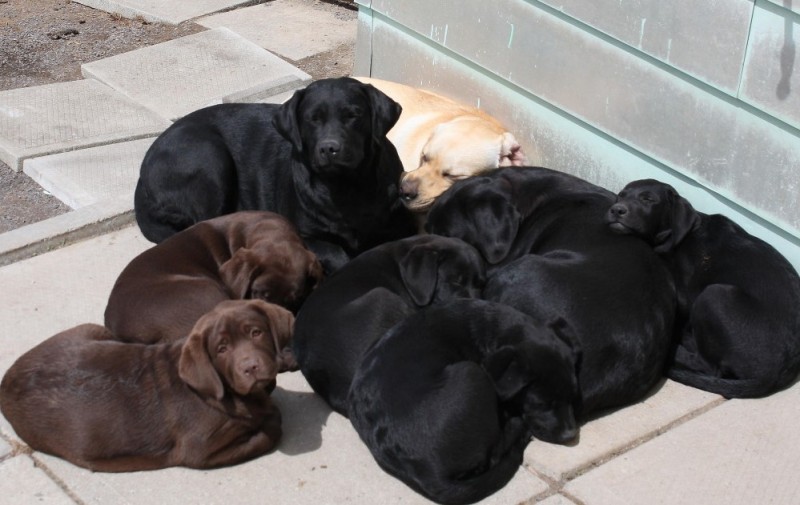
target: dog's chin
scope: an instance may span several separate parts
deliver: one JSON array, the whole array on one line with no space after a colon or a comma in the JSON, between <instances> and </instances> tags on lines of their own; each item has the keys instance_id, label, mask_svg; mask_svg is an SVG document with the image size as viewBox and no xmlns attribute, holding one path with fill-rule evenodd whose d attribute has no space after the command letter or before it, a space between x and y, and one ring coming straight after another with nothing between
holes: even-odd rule
<instances>
[{"instance_id":1,"label":"dog's chin","mask_svg":"<svg viewBox=\"0 0 800 505\"><path fill-rule=\"evenodd\" d=\"M249 389L249 391L245 394L248 395L269 394L275 389L276 385L276 381L273 377L273 379L264 379L256 380Z\"/></svg>"},{"instance_id":2,"label":"dog's chin","mask_svg":"<svg viewBox=\"0 0 800 505\"><path fill-rule=\"evenodd\" d=\"M409 211L420 214L424 214L428 212L433 205L435 199L430 199L422 200L418 198L412 199L405 199L401 198L402 202Z\"/></svg>"},{"instance_id":3,"label":"dog's chin","mask_svg":"<svg viewBox=\"0 0 800 505\"><path fill-rule=\"evenodd\" d=\"M313 171L319 176L325 178L337 179L358 178L362 176L359 170L359 161L351 158L337 157L332 159L319 157L315 161Z\"/></svg>"},{"instance_id":4,"label":"dog's chin","mask_svg":"<svg viewBox=\"0 0 800 505\"><path fill-rule=\"evenodd\" d=\"M618 234L632 234L635 232L631 228L618 221L608 223L609 228L614 232Z\"/></svg>"}]
</instances>

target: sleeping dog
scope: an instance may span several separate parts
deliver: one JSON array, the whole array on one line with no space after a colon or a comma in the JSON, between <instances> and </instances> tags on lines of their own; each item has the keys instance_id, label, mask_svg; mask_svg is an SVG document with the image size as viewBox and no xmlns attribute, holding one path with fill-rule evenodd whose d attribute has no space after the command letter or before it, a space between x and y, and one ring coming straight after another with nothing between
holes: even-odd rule
<instances>
[{"instance_id":1,"label":"sleeping dog","mask_svg":"<svg viewBox=\"0 0 800 505\"><path fill-rule=\"evenodd\" d=\"M618 233L636 235L650 243L666 262L674 276L679 296L678 341L674 361L667 374L677 381L728 397L758 397L772 393L793 381L800 371L800 278L788 261L770 245L750 235L726 216L704 214L697 211L669 185L653 180L640 180L627 184L608 211L607 218L610 228Z\"/></svg>"},{"instance_id":2,"label":"sleeping dog","mask_svg":"<svg viewBox=\"0 0 800 505\"><path fill-rule=\"evenodd\" d=\"M134 197L136 219L145 237L157 243L197 222L241 210L265 210L279 213L290 220L307 245L318 257L327 275L359 253L381 243L416 233L416 221L400 201L398 189L402 168L397 152L385 135L400 116L401 107L377 89L350 78L321 79L296 92L285 104L221 104L200 109L178 120L158 137L144 157Z\"/></svg>"},{"instance_id":3,"label":"sleeping dog","mask_svg":"<svg viewBox=\"0 0 800 505\"><path fill-rule=\"evenodd\" d=\"M474 248L457 239L433 236L416 236L382 245L360 255L326 281L310 295L298 313L293 341L294 356L310 385L337 412L347 416L347 395L353 375L365 350L391 327L421 307L458 297L473 297L478 295L484 281L484 263Z\"/></svg>"},{"instance_id":4,"label":"sleeping dog","mask_svg":"<svg viewBox=\"0 0 800 505\"><path fill-rule=\"evenodd\" d=\"M187 335L198 318L221 301L229 299L261 299L297 311L304 299L321 282L322 268L314 255L308 251L290 223L280 215L264 211L243 211L203 221L177 233L134 258L119 275L110 293L104 316L104 324L119 340L143 343L164 343L179 340Z\"/></svg>"},{"instance_id":5,"label":"sleeping dog","mask_svg":"<svg viewBox=\"0 0 800 505\"><path fill-rule=\"evenodd\" d=\"M614 201L613 193L571 175L537 167L503 168L457 183L440 197L429 214L428 228L431 232L460 238L476 246L491 265L483 295L487 299L509 305L540 320L565 319L574 330L583 350L583 357L579 377L581 389L580 418L602 408L629 404L641 398L661 379L669 348L675 309L675 293L669 273L651 248L632 237L618 237L607 228L603 218L605 211Z\"/></svg>"},{"instance_id":6,"label":"sleeping dog","mask_svg":"<svg viewBox=\"0 0 800 505\"><path fill-rule=\"evenodd\" d=\"M554 443L567 443L578 434L573 407L578 398L576 371L580 354L562 319L544 325L506 306L479 300L457 300L423 309L395 326L369 349L355 375L350 392L350 420L380 466L418 492L439 503L458 504L475 502L497 491L513 477L522 462L523 452L531 436Z\"/></svg>"},{"instance_id":7,"label":"sleeping dog","mask_svg":"<svg viewBox=\"0 0 800 505\"><path fill-rule=\"evenodd\" d=\"M403 106L402 112L397 122L388 133L387 137L396 147L405 171L402 178L401 193L404 204L424 221L424 217L437 197L456 181L505 166L521 166L527 164L528 159L517 139L500 121L480 109L460 103L427 90L420 89L394 82L379 79L358 77L360 81L373 85Z\"/></svg>"}]
</instances>

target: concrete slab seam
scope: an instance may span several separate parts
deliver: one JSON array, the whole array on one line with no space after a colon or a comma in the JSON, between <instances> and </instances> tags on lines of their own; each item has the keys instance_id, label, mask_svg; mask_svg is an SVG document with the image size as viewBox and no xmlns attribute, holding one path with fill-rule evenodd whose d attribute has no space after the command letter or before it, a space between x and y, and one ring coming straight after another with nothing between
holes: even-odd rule
<instances>
[{"instance_id":1,"label":"concrete slab seam","mask_svg":"<svg viewBox=\"0 0 800 505\"><path fill-rule=\"evenodd\" d=\"M25 160L56 154L76 151L84 149L131 141L139 140L156 136L161 132L158 131L152 131L148 132L136 133L119 137L111 136L105 139L63 147L57 147L47 150L37 150L33 152L24 153L20 155L15 166L11 166L12 170L19 172L23 170ZM168 128L168 125L163 128Z\"/></svg>"},{"instance_id":2,"label":"concrete slab seam","mask_svg":"<svg viewBox=\"0 0 800 505\"><path fill-rule=\"evenodd\" d=\"M697 417L727 402L727 399L720 397L703 406L684 415L660 427L633 440L624 446L611 451L599 457L572 471L564 473L559 482L559 492L562 492L562 488L570 482L591 470L600 466L632 450Z\"/></svg>"},{"instance_id":3,"label":"concrete slab seam","mask_svg":"<svg viewBox=\"0 0 800 505\"><path fill-rule=\"evenodd\" d=\"M20 455L29 455L33 452L28 446L17 440L5 434L0 431L0 439L4 440L10 447L11 449L9 453L0 457L0 464L8 460Z\"/></svg>"},{"instance_id":4,"label":"concrete slab seam","mask_svg":"<svg viewBox=\"0 0 800 505\"><path fill-rule=\"evenodd\" d=\"M88 505L77 496L61 478L40 459L36 455L36 453L33 453L28 456L34 461L34 466L40 470L50 479L72 500L78 505Z\"/></svg>"}]
</instances>

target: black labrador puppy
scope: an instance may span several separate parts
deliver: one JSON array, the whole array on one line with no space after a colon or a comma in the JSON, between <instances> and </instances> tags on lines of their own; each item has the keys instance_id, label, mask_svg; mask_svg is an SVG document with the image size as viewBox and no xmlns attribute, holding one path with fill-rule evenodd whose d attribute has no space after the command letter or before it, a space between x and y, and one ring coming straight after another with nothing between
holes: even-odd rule
<instances>
[{"instance_id":1,"label":"black labrador puppy","mask_svg":"<svg viewBox=\"0 0 800 505\"><path fill-rule=\"evenodd\" d=\"M663 258L673 274L678 292L678 346L668 376L682 383L729 397L759 397L772 393L793 381L800 371L800 278L789 262L769 244L749 234L726 216L700 213L670 186L655 180L639 180L628 184L608 211L607 218L610 228L621 234L643 237Z\"/></svg>"},{"instance_id":2,"label":"black labrador puppy","mask_svg":"<svg viewBox=\"0 0 800 505\"><path fill-rule=\"evenodd\" d=\"M554 443L567 443L578 434L573 408L579 394L576 372L580 351L574 348L563 320L542 324L509 307L480 300L458 300L424 309L398 324L368 350L354 378L350 392L350 420L381 467L424 496L439 503L460 504L476 502L502 488L517 472L531 436Z\"/></svg>"},{"instance_id":3,"label":"black labrador puppy","mask_svg":"<svg viewBox=\"0 0 800 505\"><path fill-rule=\"evenodd\" d=\"M200 109L178 120L159 136L145 155L134 197L136 219L145 237L156 243L200 221L241 210L269 210L285 216L293 223L309 248L317 255L328 274L359 253L381 243L415 234L415 221L398 198L399 180L403 170L397 152L385 135L399 117L402 107L374 87L349 78L321 79L296 92L286 104L223 104Z\"/></svg>"},{"instance_id":4,"label":"black labrador puppy","mask_svg":"<svg viewBox=\"0 0 800 505\"><path fill-rule=\"evenodd\" d=\"M297 315L293 340L293 352L301 370L311 386L337 412L347 416L347 396L353 376L366 349L395 324L421 307L458 297L476 297L484 283L484 263L476 250L458 239L433 236L416 236L381 245L360 255L327 280L309 296Z\"/></svg>"},{"instance_id":5,"label":"black labrador puppy","mask_svg":"<svg viewBox=\"0 0 800 505\"><path fill-rule=\"evenodd\" d=\"M640 399L660 380L668 355L676 304L671 276L652 249L633 237L623 241L609 230L604 221L605 212L614 201L613 193L571 175L543 168L530 167L504 169L456 183L437 200L429 214L428 231L461 238L475 245L492 264L483 294L483 298L509 305L539 320L565 319L574 330L583 350L583 359L579 375L581 394L580 419L599 409L629 404Z\"/></svg>"}]
</instances>

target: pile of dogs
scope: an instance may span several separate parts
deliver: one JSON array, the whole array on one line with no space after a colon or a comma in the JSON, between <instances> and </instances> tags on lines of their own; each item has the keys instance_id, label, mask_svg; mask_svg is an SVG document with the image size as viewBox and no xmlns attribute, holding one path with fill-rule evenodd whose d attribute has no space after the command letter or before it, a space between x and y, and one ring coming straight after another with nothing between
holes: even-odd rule
<instances>
[{"instance_id":1,"label":"pile of dogs","mask_svg":"<svg viewBox=\"0 0 800 505\"><path fill-rule=\"evenodd\" d=\"M121 273L109 296L104 326L85 324L53 336L19 358L0 383L0 408L20 437L32 447L97 471L132 471L180 465L202 469L237 463L270 452L281 436L280 411L269 399L279 372L300 369L312 387L336 411L348 417L380 466L416 491L439 503L473 503L500 489L516 473L531 437L562 444L575 440L581 423L596 411L637 402L665 376L728 397L763 397L792 383L800 371L800 277L779 253L723 216L700 214L670 186L653 180L634 181L618 195L574 176L530 165L513 135L486 114L431 93L381 81L342 78L316 81L282 105L228 104L201 109L177 121L154 142L144 159L135 195L136 219L144 235L158 244L135 258Z\"/></svg>"}]
</instances>

